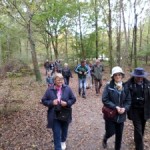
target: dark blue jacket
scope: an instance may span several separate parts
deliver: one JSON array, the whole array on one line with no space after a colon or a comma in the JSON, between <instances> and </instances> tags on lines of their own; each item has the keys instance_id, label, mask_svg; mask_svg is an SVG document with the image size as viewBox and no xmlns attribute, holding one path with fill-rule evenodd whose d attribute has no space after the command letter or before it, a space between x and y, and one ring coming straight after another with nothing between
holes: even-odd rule
<instances>
[{"instance_id":1,"label":"dark blue jacket","mask_svg":"<svg viewBox=\"0 0 150 150\"><path fill-rule=\"evenodd\" d=\"M126 110L127 111L123 114L116 114L118 115L114 118L112 120L119 123L124 122L126 119L126 113L129 109L131 104L131 98L130 93L128 88L124 83L123 85L123 89L122 91L118 91L115 87L114 80L113 80L108 84L107 84L104 90L102 97L102 101L104 105L110 108L115 109L116 109L116 106L124 107Z\"/></svg>"},{"instance_id":2,"label":"dark blue jacket","mask_svg":"<svg viewBox=\"0 0 150 150\"><path fill-rule=\"evenodd\" d=\"M46 83L49 84L53 84L54 83L53 78L48 76L46 79Z\"/></svg>"},{"instance_id":3,"label":"dark blue jacket","mask_svg":"<svg viewBox=\"0 0 150 150\"><path fill-rule=\"evenodd\" d=\"M50 128L52 128L53 124L53 120L55 119L55 115L54 110L53 100L57 99L57 91L54 86L52 86L48 88L45 93L42 99L42 101L43 105L48 107L47 118L48 123L47 127ZM61 100L66 101L67 103L67 107L71 107L76 101L76 98L73 93L70 87L66 85L62 85L62 95ZM70 123L72 119L72 115L71 117L68 123Z\"/></svg>"}]
</instances>

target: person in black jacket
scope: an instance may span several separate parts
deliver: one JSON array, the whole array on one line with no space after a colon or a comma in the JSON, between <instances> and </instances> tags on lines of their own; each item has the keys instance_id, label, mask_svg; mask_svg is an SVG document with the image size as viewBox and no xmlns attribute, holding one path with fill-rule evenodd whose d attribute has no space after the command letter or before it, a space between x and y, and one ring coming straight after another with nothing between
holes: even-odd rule
<instances>
[{"instance_id":1,"label":"person in black jacket","mask_svg":"<svg viewBox=\"0 0 150 150\"><path fill-rule=\"evenodd\" d=\"M124 123L126 119L126 112L128 111L131 104L131 98L129 90L126 85L122 82L123 76L124 78L124 73L122 69L118 66L112 68L112 72L111 77L112 79L109 84L107 84L102 95L102 101L104 105L105 106L112 109L117 111L117 115L112 118L108 118L104 116L105 124L105 134L102 142L103 146L103 148L106 148L107 146L107 140L112 136L115 134L115 150L119 150L121 149L122 135L123 131Z\"/></svg>"},{"instance_id":2,"label":"person in black jacket","mask_svg":"<svg viewBox=\"0 0 150 150\"><path fill-rule=\"evenodd\" d=\"M70 68L69 69L67 62L66 64L65 62L64 67L62 70L62 74L64 78L64 81L66 85L69 85L69 80L71 76L72 79L72 74Z\"/></svg>"},{"instance_id":3,"label":"person in black jacket","mask_svg":"<svg viewBox=\"0 0 150 150\"><path fill-rule=\"evenodd\" d=\"M131 74L132 77L127 81L127 84L130 90L132 100L131 102L131 106L128 112L128 117L131 121L132 120L134 127L134 138L135 146L136 150L144 150L144 146L143 139L145 127L146 122L150 117L150 81L149 81L145 78L149 75L148 74L143 68L135 68L133 72Z\"/></svg>"}]
</instances>

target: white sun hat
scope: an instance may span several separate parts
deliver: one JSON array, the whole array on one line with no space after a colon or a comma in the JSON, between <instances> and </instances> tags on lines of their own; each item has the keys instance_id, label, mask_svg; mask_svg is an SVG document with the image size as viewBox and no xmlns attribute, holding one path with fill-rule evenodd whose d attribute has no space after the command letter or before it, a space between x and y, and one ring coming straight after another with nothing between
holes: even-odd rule
<instances>
[{"instance_id":1,"label":"white sun hat","mask_svg":"<svg viewBox=\"0 0 150 150\"><path fill-rule=\"evenodd\" d=\"M114 74L119 73L123 74L123 77L125 75L121 67L117 66L116 66L112 68L112 72L111 76L112 78Z\"/></svg>"}]
</instances>

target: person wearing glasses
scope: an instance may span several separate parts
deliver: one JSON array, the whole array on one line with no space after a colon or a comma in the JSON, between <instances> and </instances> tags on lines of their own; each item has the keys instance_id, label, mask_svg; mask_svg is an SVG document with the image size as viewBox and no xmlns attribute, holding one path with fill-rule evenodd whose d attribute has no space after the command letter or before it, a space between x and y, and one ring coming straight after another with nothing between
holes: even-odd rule
<instances>
[{"instance_id":1,"label":"person wearing glasses","mask_svg":"<svg viewBox=\"0 0 150 150\"><path fill-rule=\"evenodd\" d=\"M64 79L63 78L62 74L58 73L56 73L54 77L54 85L50 86L46 91L42 99L42 101L43 105L48 107L47 115L48 123L47 127L52 129L53 133L54 143L54 149L57 150L65 150L66 148L66 139L67 139L69 123L70 123L72 119L72 115L69 116L71 117L67 120L69 121L63 121L59 120L56 116L56 108L58 109L62 107L72 108L70 107L76 102L76 98L73 93L71 89L68 85L63 84Z\"/></svg>"},{"instance_id":2,"label":"person wearing glasses","mask_svg":"<svg viewBox=\"0 0 150 150\"><path fill-rule=\"evenodd\" d=\"M131 73L131 77L127 82L127 84L130 90L132 100L131 102L131 106L128 112L128 117L131 121L132 120L134 128L134 135L135 149L138 150L144 150L143 136L144 136L145 125L148 119L150 119L150 81L147 79L145 78L149 75L148 74L143 68L138 68L135 68L133 72Z\"/></svg>"},{"instance_id":3,"label":"person wearing glasses","mask_svg":"<svg viewBox=\"0 0 150 150\"><path fill-rule=\"evenodd\" d=\"M126 85L122 81L125 74L124 73L121 67L117 66L116 66L112 68L112 71L111 76L112 80L106 86L103 92L102 97L102 101L104 105L105 106L111 109L116 110L117 114L112 118L108 118L104 116L105 124L105 132L102 143L103 148L107 148L107 143L109 138L113 136L115 133L115 150L119 150L121 149L122 137L124 125L124 123L126 119L126 112L128 111L131 104L131 98L129 90Z\"/></svg>"}]
</instances>

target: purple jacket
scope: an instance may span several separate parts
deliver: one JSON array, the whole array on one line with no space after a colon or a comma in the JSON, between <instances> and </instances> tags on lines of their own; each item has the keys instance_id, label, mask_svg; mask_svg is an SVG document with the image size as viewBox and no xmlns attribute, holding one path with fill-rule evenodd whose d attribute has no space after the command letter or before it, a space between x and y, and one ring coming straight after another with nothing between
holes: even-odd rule
<instances>
[{"instance_id":1,"label":"purple jacket","mask_svg":"<svg viewBox=\"0 0 150 150\"><path fill-rule=\"evenodd\" d=\"M53 102L54 99L57 99L57 91L54 86L52 86L48 88L45 93L42 99L42 101L43 105L48 107L47 116L48 125L47 126L48 128L52 128L53 124L53 120L55 119L54 107ZM71 107L76 101L76 98L73 93L70 87L66 85L62 85L62 95L61 100L66 101L67 103L67 107ZM72 116L69 121L69 123L71 122L72 118Z\"/></svg>"}]
</instances>

